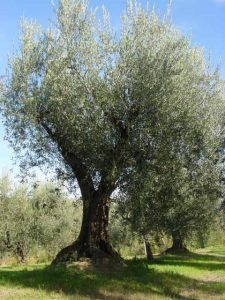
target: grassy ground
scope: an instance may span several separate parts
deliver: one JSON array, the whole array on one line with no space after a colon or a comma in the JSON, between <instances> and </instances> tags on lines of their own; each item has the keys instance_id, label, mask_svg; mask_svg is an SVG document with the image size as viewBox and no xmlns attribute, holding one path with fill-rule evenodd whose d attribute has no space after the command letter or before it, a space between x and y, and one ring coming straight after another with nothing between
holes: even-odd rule
<instances>
[{"instance_id":1,"label":"grassy ground","mask_svg":"<svg viewBox=\"0 0 225 300\"><path fill-rule=\"evenodd\" d=\"M0 299L58 299L62 300L69 299L78 299L82 300L93 299L122 300L132 299L137 300L156 299L160 300L173 299L211 299L220 300L225 299L225 248L219 247L213 247L197 253L185 256L166 256L157 258L154 263L150 264L143 260L131 261L127 262L127 266L119 270L101 272L94 270L83 270L77 266L53 269L43 265L25 266L10 266L0 267Z\"/></svg>"}]
</instances>

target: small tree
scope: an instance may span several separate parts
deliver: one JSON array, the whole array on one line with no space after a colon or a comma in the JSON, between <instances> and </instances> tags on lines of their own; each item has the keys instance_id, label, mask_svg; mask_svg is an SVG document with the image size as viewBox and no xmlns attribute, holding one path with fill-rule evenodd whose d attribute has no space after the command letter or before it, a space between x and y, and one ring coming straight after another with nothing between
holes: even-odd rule
<instances>
[{"instance_id":1,"label":"small tree","mask_svg":"<svg viewBox=\"0 0 225 300\"><path fill-rule=\"evenodd\" d=\"M47 252L48 258L53 258L59 250L71 243L76 236L77 238L80 228L80 224L82 211L82 207L73 200L68 198L60 189L56 188L54 184L50 183L42 183L36 187L32 192L31 199L30 199L33 210L33 227L34 225L32 236L35 243L43 248Z\"/></svg>"},{"instance_id":2,"label":"small tree","mask_svg":"<svg viewBox=\"0 0 225 300\"><path fill-rule=\"evenodd\" d=\"M32 208L27 196L27 190L25 186L20 186L13 190L10 183L9 179L6 175L1 178L1 182L0 193L1 191L0 204L1 213L0 222L0 248L3 253L7 252L11 253L16 256L19 262L24 262L24 261L31 249L33 244L32 236L33 224L33 213Z\"/></svg>"},{"instance_id":3,"label":"small tree","mask_svg":"<svg viewBox=\"0 0 225 300\"><path fill-rule=\"evenodd\" d=\"M33 23L23 22L20 49L11 61L9 75L2 101L2 111L7 129L7 137L16 151L22 155L29 166L48 164L55 167L61 175L64 169L72 181L77 180L83 198L83 220L78 240L64 249L56 256L54 263L69 260L74 257L118 257L110 245L108 231L109 198L113 191L119 188L124 176L129 172L136 160L154 160L153 156L143 155L157 148L158 139L164 139L164 129L169 125L173 131L179 132L182 127L181 118L190 125L187 132L181 131L184 145L197 144L200 134L191 124L197 121L210 123L210 132L219 132L220 126L217 122L220 116L221 104L217 75L210 71L206 72L207 65L204 60L201 50L191 46L191 42L180 34L166 18L161 20L154 12L150 13L132 2L128 6L127 10L123 17L120 37L116 36L110 27L108 14L104 11L102 24L98 26L93 12L89 9L87 0L61 0L57 13L55 25L44 33L39 26Z\"/></svg>"}]
</instances>

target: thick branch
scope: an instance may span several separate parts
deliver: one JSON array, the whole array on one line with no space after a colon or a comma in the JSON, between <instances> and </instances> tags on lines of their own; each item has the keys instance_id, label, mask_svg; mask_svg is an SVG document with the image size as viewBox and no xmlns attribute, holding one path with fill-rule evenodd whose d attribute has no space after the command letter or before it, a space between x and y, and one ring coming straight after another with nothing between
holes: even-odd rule
<instances>
[{"instance_id":1,"label":"thick branch","mask_svg":"<svg viewBox=\"0 0 225 300\"><path fill-rule=\"evenodd\" d=\"M123 115L123 120L118 120L115 116L111 115L109 117L110 122L119 133L119 138L117 143L112 151L113 153L114 161L117 166L121 165L120 164L125 162L124 159L125 159L124 154L123 156L125 147L129 140L130 136L130 132L132 123L136 120L140 113L140 107L137 106L135 102L134 103L130 105L129 110L125 118ZM123 101L124 101L128 100L125 98L130 97L130 96L125 93L123 97Z\"/></svg>"},{"instance_id":2,"label":"thick branch","mask_svg":"<svg viewBox=\"0 0 225 300\"><path fill-rule=\"evenodd\" d=\"M40 121L42 126L48 134L51 139L58 145L58 148L66 163L66 164L70 166L77 180L84 200L89 199L90 199L93 194L95 191L92 179L90 175L89 176L88 171L86 167L80 158L73 151L73 153L67 150L65 138L64 140L61 135L56 132L54 133L44 121Z\"/></svg>"},{"instance_id":3,"label":"thick branch","mask_svg":"<svg viewBox=\"0 0 225 300\"><path fill-rule=\"evenodd\" d=\"M6 239L3 239L3 242L7 248L7 249L11 249L13 247L10 240L10 236L9 231L6 231Z\"/></svg>"}]
</instances>

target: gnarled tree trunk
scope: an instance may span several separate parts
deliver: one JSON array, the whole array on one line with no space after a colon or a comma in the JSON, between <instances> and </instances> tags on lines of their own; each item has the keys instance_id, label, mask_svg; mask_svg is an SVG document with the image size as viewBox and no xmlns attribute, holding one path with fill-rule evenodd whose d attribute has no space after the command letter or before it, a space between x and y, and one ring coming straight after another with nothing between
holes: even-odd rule
<instances>
[{"instance_id":1,"label":"gnarled tree trunk","mask_svg":"<svg viewBox=\"0 0 225 300\"><path fill-rule=\"evenodd\" d=\"M200 231L198 235L200 248L203 248L201 249L205 248L205 243L203 234L202 234Z\"/></svg>"},{"instance_id":2,"label":"gnarled tree trunk","mask_svg":"<svg viewBox=\"0 0 225 300\"><path fill-rule=\"evenodd\" d=\"M124 163L124 148L128 140L128 132L129 127L124 125L113 117L110 121L112 124L118 131L119 135L118 142L113 147L110 152L111 157L108 165L107 172L104 167L103 170L98 170L100 180L97 191L91 174L91 173L86 163L86 159L74 146L73 142L71 142L60 128L56 128L53 130L46 120L46 113L41 111L39 113L40 123L51 139L56 143L65 163L65 165L69 167L71 173L73 174L77 181L81 191L83 202L83 219L80 233L78 239L71 245L61 250L57 255L51 264L55 264L62 262L78 260L83 257L90 258L97 261L101 260L105 257L112 258L119 258L119 255L112 248L109 242L108 233L108 220L109 212L108 199L116 187L116 182L118 178L119 174L117 169Z\"/></svg>"},{"instance_id":3,"label":"gnarled tree trunk","mask_svg":"<svg viewBox=\"0 0 225 300\"><path fill-rule=\"evenodd\" d=\"M94 263L102 262L104 259L109 258L119 259L119 255L112 248L109 242L108 231L109 205L109 196L95 192L90 199L84 199L83 206L83 218L82 222L81 229L78 239L71 245L61 250L57 255L51 264L56 264L61 262L76 261L82 258L90 258Z\"/></svg>"},{"instance_id":4,"label":"gnarled tree trunk","mask_svg":"<svg viewBox=\"0 0 225 300\"><path fill-rule=\"evenodd\" d=\"M153 259L153 255L150 243L147 238L144 237L144 244L146 257L148 261L153 261L154 257Z\"/></svg>"},{"instance_id":5,"label":"gnarled tree trunk","mask_svg":"<svg viewBox=\"0 0 225 300\"><path fill-rule=\"evenodd\" d=\"M185 245L182 237L179 231L176 231L172 232L172 247L167 249L166 252L167 253L175 253L184 252L188 251Z\"/></svg>"}]
</instances>

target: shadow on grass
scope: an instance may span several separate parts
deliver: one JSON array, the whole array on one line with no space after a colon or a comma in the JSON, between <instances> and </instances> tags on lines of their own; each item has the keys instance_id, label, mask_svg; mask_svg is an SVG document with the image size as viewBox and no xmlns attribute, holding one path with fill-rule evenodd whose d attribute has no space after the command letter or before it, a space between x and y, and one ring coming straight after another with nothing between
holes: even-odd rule
<instances>
[{"instance_id":1,"label":"shadow on grass","mask_svg":"<svg viewBox=\"0 0 225 300\"><path fill-rule=\"evenodd\" d=\"M161 258L155 260L157 261L154 261L158 264L163 265L177 266L184 267L189 267L196 268L200 270L217 271L225 271L225 257L216 256L210 255L202 255L190 252L188 255L166 255Z\"/></svg>"},{"instance_id":2,"label":"shadow on grass","mask_svg":"<svg viewBox=\"0 0 225 300\"><path fill-rule=\"evenodd\" d=\"M86 296L95 299L119 300L132 299L132 294L137 293L145 294L149 298L154 295L159 295L169 297L173 299L196 299L196 298L181 295L182 290L194 290L205 293L206 292L215 295L219 295L225 292L225 283L222 287L213 282L204 282L171 272L158 271L154 269L155 264L185 265L189 263L185 259L182 263L182 257L177 257L167 256L156 260L156 263L149 265L143 260L129 261L125 267L116 273L92 271L81 271L74 267L43 268L37 267L33 269L15 270L12 268L0 268L0 286L19 286L45 290L48 292L61 292L67 295L77 295ZM190 264L193 264L192 259L190 256ZM196 262L194 266L200 266Z\"/></svg>"}]
</instances>

